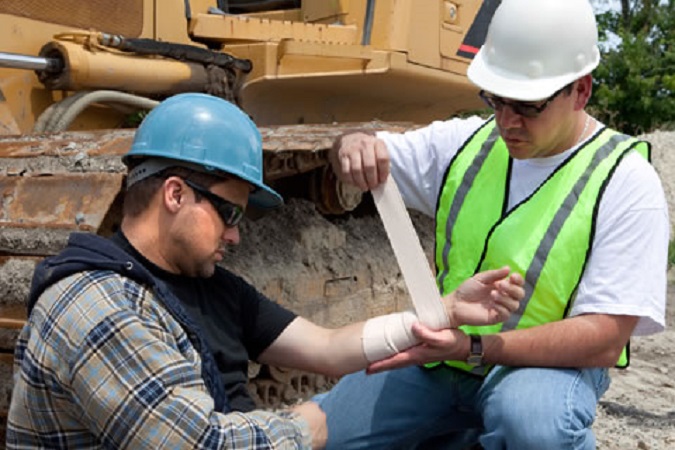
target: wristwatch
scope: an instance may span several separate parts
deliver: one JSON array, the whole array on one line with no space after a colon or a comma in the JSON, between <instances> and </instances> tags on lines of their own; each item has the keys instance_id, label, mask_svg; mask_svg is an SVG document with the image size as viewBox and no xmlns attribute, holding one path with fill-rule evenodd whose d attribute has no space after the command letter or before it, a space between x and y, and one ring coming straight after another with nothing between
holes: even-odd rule
<instances>
[{"instance_id":1,"label":"wristwatch","mask_svg":"<svg viewBox=\"0 0 675 450\"><path fill-rule=\"evenodd\" d=\"M480 335L473 334L469 334L470 340L470 352L466 362L469 365L474 366L478 366L482 365L483 354L483 350L482 339Z\"/></svg>"}]
</instances>

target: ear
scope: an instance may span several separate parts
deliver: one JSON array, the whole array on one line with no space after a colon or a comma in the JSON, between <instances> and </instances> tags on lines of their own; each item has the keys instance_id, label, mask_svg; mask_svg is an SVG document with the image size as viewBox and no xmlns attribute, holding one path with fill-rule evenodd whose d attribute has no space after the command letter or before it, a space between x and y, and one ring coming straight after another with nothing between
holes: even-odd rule
<instances>
[{"instance_id":1,"label":"ear","mask_svg":"<svg viewBox=\"0 0 675 450\"><path fill-rule=\"evenodd\" d=\"M185 199L185 187L178 177L169 177L164 182L162 186L162 194L163 204L166 210L172 214L176 213L180 210L181 206Z\"/></svg>"},{"instance_id":2,"label":"ear","mask_svg":"<svg viewBox=\"0 0 675 450\"><path fill-rule=\"evenodd\" d=\"M590 99L592 92L592 75L588 74L578 79L576 83L574 88L575 100L575 110L581 110L585 108L587 104Z\"/></svg>"}]
</instances>

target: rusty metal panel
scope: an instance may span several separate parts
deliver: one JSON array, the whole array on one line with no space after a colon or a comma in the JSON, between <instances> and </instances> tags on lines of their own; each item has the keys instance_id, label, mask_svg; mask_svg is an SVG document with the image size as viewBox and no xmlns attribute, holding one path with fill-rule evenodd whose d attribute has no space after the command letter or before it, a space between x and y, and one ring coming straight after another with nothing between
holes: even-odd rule
<instances>
[{"instance_id":1,"label":"rusty metal panel","mask_svg":"<svg viewBox=\"0 0 675 450\"><path fill-rule=\"evenodd\" d=\"M39 227L97 230L122 187L123 174L99 173L93 174L76 174L39 177L0 177L0 193L2 200L2 210L0 210L0 227L15 227L24 228Z\"/></svg>"},{"instance_id":2,"label":"rusty metal panel","mask_svg":"<svg viewBox=\"0 0 675 450\"><path fill-rule=\"evenodd\" d=\"M121 155L127 152L130 146L135 130L97 130L99 131L51 133L46 134L3 137L0 141L0 158L13 158L47 156L61 157L83 152L88 155L106 154Z\"/></svg>"},{"instance_id":3,"label":"rusty metal panel","mask_svg":"<svg viewBox=\"0 0 675 450\"><path fill-rule=\"evenodd\" d=\"M267 182L311 171L327 164L327 152L332 146L335 139L346 132L358 129L375 132L380 130L403 131L414 128L412 124L400 123L395 124L375 122L352 124L348 123L327 125L294 125L267 127L261 127L260 130L263 140L265 175Z\"/></svg>"},{"instance_id":4,"label":"rusty metal panel","mask_svg":"<svg viewBox=\"0 0 675 450\"><path fill-rule=\"evenodd\" d=\"M17 330L22 328L27 318L27 311L25 306L21 305L0 305L0 329L6 329ZM0 348L7 348L4 345L0 344ZM0 337L0 342L3 340Z\"/></svg>"},{"instance_id":5,"label":"rusty metal panel","mask_svg":"<svg viewBox=\"0 0 675 450\"><path fill-rule=\"evenodd\" d=\"M135 130L122 130L106 133L105 137L102 141L98 141L98 145L89 151L89 155L116 155L120 157L128 152L132 143Z\"/></svg>"},{"instance_id":6,"label":"rusty metal panel","mask_svg":"<svg viewBox=\"0 0 675 450\"><path fill-rule=\"evenodd\" d=\"M400 132L416 128L414 124L405 122L389 123L374 121L370 122L352 123L316 124L269 126L259 128L263 139L263 149L267 152L296 151L309 151L313 152L330 149L338 136L351 131L366 130L373 132L385 130Z\"/></svg>"}]
</instances>

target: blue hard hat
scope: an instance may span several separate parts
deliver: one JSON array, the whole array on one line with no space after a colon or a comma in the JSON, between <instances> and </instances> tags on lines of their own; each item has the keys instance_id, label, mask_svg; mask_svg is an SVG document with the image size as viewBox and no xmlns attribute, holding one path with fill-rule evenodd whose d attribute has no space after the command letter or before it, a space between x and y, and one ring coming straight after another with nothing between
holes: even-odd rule
<instances>
[{"instance_id":1,"label":"blue hard hat","mask_svg":"<svg viewBox=\"0 0 675 450\"><path fill-rule=\"evenodd\" d=\"M248 200L254 207L269 208L281 205L283 201L280 195L263 183L263 160L261 135L253 122L235 105L221 98L199 93L187 93L173 96L162 102L147 115L136 132L130 151L122 158L126 165L135 157L166 158L180 165L195 166L207 173L220 171L237 177L252 184L254 188Z\"/></svg>"}]
</instances>

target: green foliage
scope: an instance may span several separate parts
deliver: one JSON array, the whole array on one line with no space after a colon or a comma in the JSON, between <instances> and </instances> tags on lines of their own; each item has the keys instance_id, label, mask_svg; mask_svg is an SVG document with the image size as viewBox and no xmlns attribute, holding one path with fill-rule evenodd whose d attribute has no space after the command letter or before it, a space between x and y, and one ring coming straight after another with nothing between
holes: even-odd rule
<instances>
[{"instance_id":1,"label":"green foliage","mask_svg":"<svg viewBox=\"0 0 675 450\"><path fill-rule=\"evenodd\" d=\"M621 10L611 9L597 15L601 44L602 62L594 73L594 93L589 107L598 118L609 125L626 133L635 135L659 129L675 129L675 13L674 0L621 0Z\"/></svg>"},{"instance_id":2,"label":"green foliage","mask_svg":"<svg viewBox=\"0 0 675 450\"><path fill-rule=\"evenodd\" d=\"M668 267L669 269L675 265L675 241L671 240L669 244L668 251Z\"/></svg>"},{"instance_id":3,"label":"green foliage","mask_svg":"<svg viewBox=\"0 0 675 450\"><path fill-rule=\"evenodd\" d=\"M127 116L121 128L137 128L144 119L150 112L147 110L139 110Z\"/></svg>"}]
</instances>

